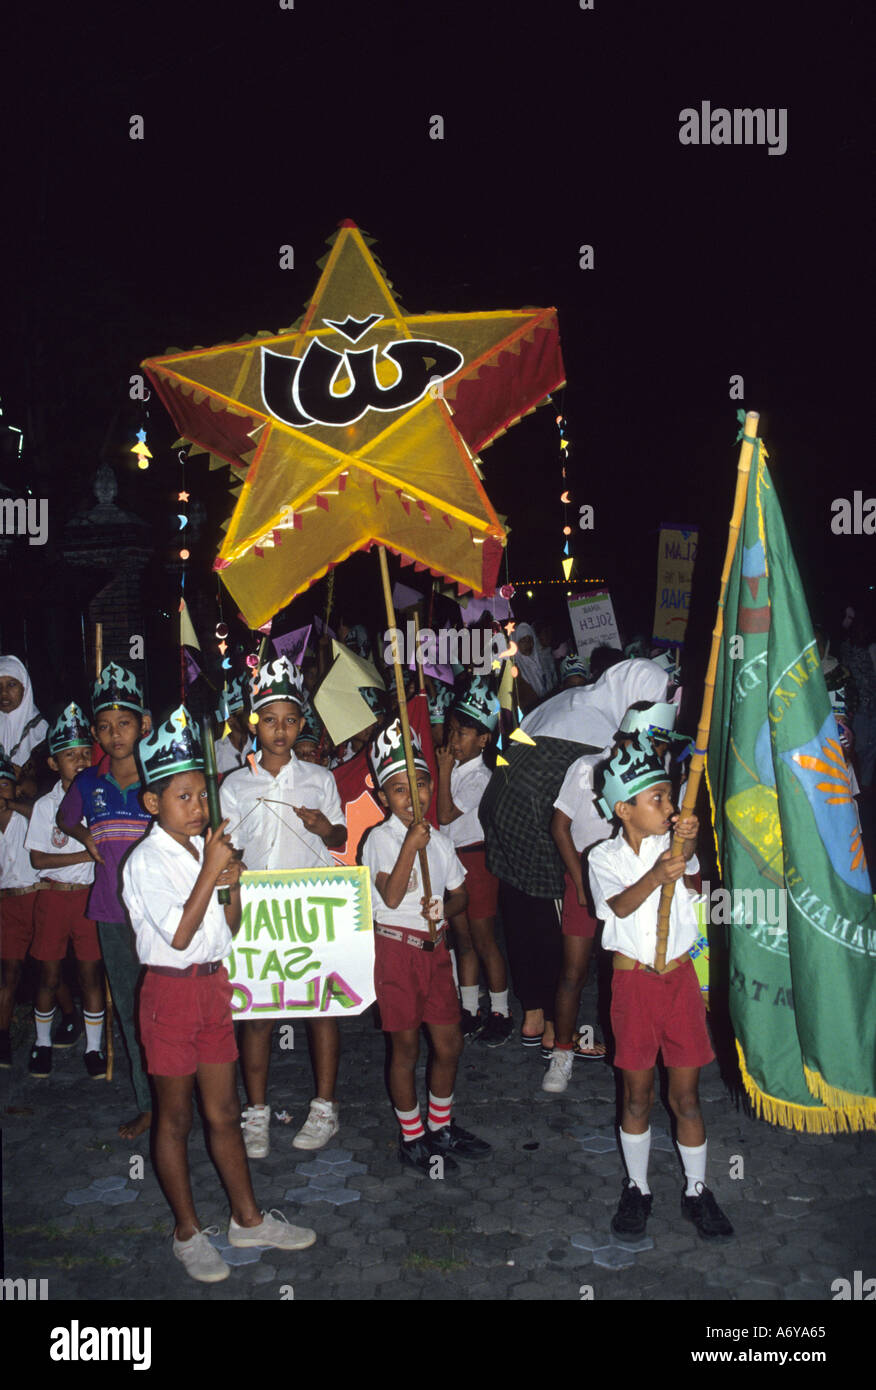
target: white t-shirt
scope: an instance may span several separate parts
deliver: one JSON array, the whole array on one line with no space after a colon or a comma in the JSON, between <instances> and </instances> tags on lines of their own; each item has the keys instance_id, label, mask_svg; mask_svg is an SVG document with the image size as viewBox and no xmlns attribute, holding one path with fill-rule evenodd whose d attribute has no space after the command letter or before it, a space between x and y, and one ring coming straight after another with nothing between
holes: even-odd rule
<instances>
[{"instance_id":1,"label":"white t-shirt","mask_svg":"<svg viewBox=\"0 0 876 1390\"><path fill-rule=\"evenodd\" d=\"M56 824L56 815L64 795L63 784L60 778L53 789L35 802L26 834L25 845L28 852L33 850L51 855L63 855L83 852L83 847L80 842L67 836ZM35 871L41 880L49 879L60 882L90 885L94 877L94 861L89 857L88 861L78 864L48 868ZM81 823L84 827L86 823L84 819Z\"/></svg>"},{"instance_id":2,"label":"white t-shirt","mask_svg":"<svg viewBox=\"0 0 876 1390\"><path fill-rule=\"evenodd\" d=\"M0 833L0 888L22 888L35 886L40 876L31 865L28 851L25 847L25 841L28 828L27 818L16 811L12 811L6 830Z\"/></svg>"},{"instance_id":3,"label":"white t-shirt","mask_svg":"<svg viewBox=\"0 0 876 1390\"><path fill-rule=\"evenodd\" d=\"M220 776L244 766L246 762L247 755L255 750L255 745L251 737L247 738L241 750L237 749L229 736L215 741L214 745L217 771Z\"/></svg>"},{"instance_id":4,"label":"white t-shirt","mask_svg":"<svg viewBox=\"0 0 876 1390\"><path fill-rule=\"evenodd\" d=\"M479 755L465 763L456 763L451 771L450 782L451 801L463 814L440 828L457 848L482 842L485 836L477 814L480 802L491 779L491 773L484 763L483 756Z\"/></svg>"},{"instance_id":5,"label":"white t-shirt","mask_svg":"<svg viewBox=\"0 0 876 1390\"><path fill-rule=\"evenodd\" d=\"M138 959L144 964L180 968L222 960L231 948L233 938L218 900L218 889L212 893L207 910L188 947L178 951L171 944L199 873L205 844L200 838L192 838L189 842L199 855L197 859L153 821L151 828L137 843L124 862L122 894L136 938Z\"/></svg>"},{"instance_id":6,"label":"white t-shirt","mask_svg":"<svg viewBox=\"0 0 876 1390\"><path fill-rule=\"evenodd\" d=\"M594 846L588 857L589 878L597 917L604 921L602 944L606 950L618 951L646 965L653 965L656 953L657 925L661 887L656 888L636 911L624 918L617 918L608 906L608 901L640 880L664 851L670 848L671 833L647 837L642 841L639 854L635 854L620 830L614 837ZM696 896L680 879L676 883L671 906L666 961L670 961L686 953L696 940L698 933L694 904ZM688 862L685 872L691 875L699 872L699 864L695 854Z\"/></svg>"},{"instance_id":7,"label":"white t-shirt","mask_svg":"<svg viewBox=\"0 0 876 1390\"><path fill-rule=\"evenodd\" d=\"M335 779L327 769L291 757L275 777L263 769L259 751L254 762L227 775L220 788L222 815L229 818L228 832L236 848L242 850L246 867L251 870L337 867L336 862L319 837L308 831L292 807L299 806L323 812L330 824L346 826Z\"/></svg>"},{"instance_id":8,"label":"white t-shirt","mask_svg":"<svg viewBox=\"0 0 876 1390\"><path fill-rule=\"evenodd\" d=\"M555 808L564 813L571 820L570 833L576 850L579 854L592 845L611 836L613 832L612 825L597 812L593 784L593 770L603 759L604 753L591 755L585 755L573 762L567 771L554 804Z\"/></svg>"},{"instance_id":9,"label":"white t-shirt","mask_svg":"<svg viewBox=\"0 0 876 1390\"><path fill-rule=\"evenodd\" d=\"M377 888L376 878L379 873L392 873L407 833L407 827L393 814L387 821L375 826L369 831L362 848L361 861L371 872L372 906L375 922L428 934L428 926L422 914L421 900L424 895L418 857L416 855L405 895L397 908L389 909ZM443 899L444 894L462 885L465 879L466 871L456 854L453 843L446 834L432 828L426 851L432 897Z\"/></svg>"}]
</instances>

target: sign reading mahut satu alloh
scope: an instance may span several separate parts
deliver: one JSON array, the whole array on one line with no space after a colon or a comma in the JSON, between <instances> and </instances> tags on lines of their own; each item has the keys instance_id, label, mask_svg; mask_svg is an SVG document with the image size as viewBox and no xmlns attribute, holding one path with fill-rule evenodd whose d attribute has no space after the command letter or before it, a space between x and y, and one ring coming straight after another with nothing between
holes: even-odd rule
<instances>
[{"instance_id":1,"label":"sign reading mahut satu alloh","mask_svg":"<svg viewBox=\"0 0 876 1390\"><path fill-rule=\"evenodd\" d=\"M335 1017L363 1012L374 1000L374 955L369 872L364 867L251 872L242 874L242 920L226 963L233 990L232 1011L236 1018Z\"/></svg>"}]
</instances>

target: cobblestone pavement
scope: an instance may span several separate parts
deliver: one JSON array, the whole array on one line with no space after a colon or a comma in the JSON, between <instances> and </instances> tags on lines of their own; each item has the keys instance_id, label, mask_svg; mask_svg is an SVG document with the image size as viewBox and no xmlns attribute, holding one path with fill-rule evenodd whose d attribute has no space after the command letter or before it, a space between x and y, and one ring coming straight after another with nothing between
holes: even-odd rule
<instances>
[{"instance_id":1,"label":"cobblestone pavement","mask_svg":"<svg viewBox=\"0 0 876 1390\"><path fill-rule=\"evenodd\" d=\"M457 1086L455 1112L462 1124L494 1144L491 1160L462 1167L457 1179L418 1179L401 1172L396 1157L396 1126L383 1086L384 1040L369 1014L342 1024L341 1131L329 1148L316 1155L296 1152L290 1143L306 1112L312 1081L303 1028L297 1026L294 1051L275 1050L269 1090L273 1109L290 1111L293 1124L272 1123L270 1156L252 1164L257 1200L316 1230L319 1242L307 1252L233 1251L231 1278L216 1287L195 1284L171 1256L171 1219L151 1166L148 1141L122 1142L115 1130L134 1111L123 1046L118 1039L114 1082L92 1082L84 1073L81 1041L73 1051L55 1051L52 1077L35 1081L26 1072L32 1026L22 1006L12 1035L18 1039L12 1071L0 1072L7 1276L49 1279L49 1299L324 1300L578 1300L591 1294L597 1300L830 1300L833 1279L872 1275L876 1233L876 1135L813 1137L770 1128L737 1108L714 1063L702 1074L701 1092L709 1140L709 1182L737 1230L733 1244L710 1248L680 1216L681 1168L669 1137L669 1115L658 1104L652 1117L651 1183L655 1204L642 1250L615 1245L608 1226L620 1192L622 1170L615 1140L616 1075L606 1064L577 1060L567 1093L553 1097L539 1089L545 1064L513 1038L499 1049L467 1044ZM227 1206L196 1119L189 1147L195 1196L203 1225L218 1224L225 1245ZM585 990L581 1018L594 1017L595 984ZM423 1066L418 1090L425 1101Z\"/></svg>"}]
</instances>

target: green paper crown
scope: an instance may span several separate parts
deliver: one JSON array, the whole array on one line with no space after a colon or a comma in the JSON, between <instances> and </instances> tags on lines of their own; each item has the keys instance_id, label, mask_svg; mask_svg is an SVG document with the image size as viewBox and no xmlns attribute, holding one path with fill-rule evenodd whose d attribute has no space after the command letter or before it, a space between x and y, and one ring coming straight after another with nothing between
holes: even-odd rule
<instances>
[{"instance_id":1,"label":"green paper crown","mask_svg":"<svg viewBox=\"0 0 876 1390\"><path fill-rule=\"evenodd\" d=\"M244 709L246 704L244 688L243 677L238 676L224 686L219 698L219 704L216 711L216 718L220 724L224 724L232 713Z\"/></svg>"},{"instance_id":2,"label":"green paper crown","mask_svg":"<svg viewBox=\"0 0 876 1390\"><path fill-rule=\"evenodd\" d=\"M271 661L261 666L251 680L251 707L253 712L274 701L293 701L303 708L306 701L301 673L284 654Z\"/></svg>"},{"instance_id":3,"label":"green paper crown","mask_svg":"<svg viewBox=\"0 0 876 1390\"><path fill-rule=\"evenodd\" d=\"M156 727L150 735L139 741L138 751L145 783L149 785L176 774L191 771L204 771L203 753L196 729L183 705L174 710L164 723Z\"/></svg>"},{"instance_id":4,"label":"green paper crown","mask_svg":"<svg viewBox=\"0 0 876 1390\"><path fill-rule=\"evenodd\" d=\"M299 734L295 741L296 745L300 742L307 741L318 743L322 737L323 727L312 705L308 701L302 708L302 726Z\"/></svg>"},{"instance_id":5,"label":"green paper crown","mask_svg":"<svg viewBox=\"0 0 876 1390\"><path fill-rule=\"evenodd\" d=\"M0 780L11 780L13 783L17 781L14 765L5 750L2 744L0 744Z\"/></svg>"},{"instance_id":6,"label":"green paper crown","mask_svg":"<svg viewBox=\"0 0 876 1390\"><path fill-rule=\"evenodd\" d=\"M393 723L379 733L370 747L370 760L377 785L382 787L389 777L398 772L406 772L407 768L400 720L396 719ZM410 729L414 756L414 768L429 775L429 767L423 755L420 740L415 730Z\"/></svg>"},{"instance_id":7,"label":"green paper crown","mask_svg":"<svg viewBox=\"0 0 876 1390\"><path fill-rule=\"evenodd\" d=\"M644 733L652 740L667 742L676 739L682 739L686 736L674 733L677 714L677 705L665 702L655 702L644 710L628 709L619 728L620 733Z\"/></svg>"},{"instance_id":8,"label":"green paper crown","mask_svg":"<svg viewBox=\"0 0 876 1390\"><path fill-rule=\"evenodd\" d=\"M499 703L487 677L475 675L471 679L466 689L454 702L452 712L458 713L474 720L491 732L495 729L499 718Z\"/></svg>"},{"instance_id":9,"label":"green paper crown","mask_svg":"<svg viewBox=\"0 0 876 1390\"><path fill-rule=\"evenodd\" d=\"M143 714L143 701L142 692L135 675L130 671L112 662L104 667L93 687L92 698L92 708L94 716L101 710L115 708L127 708Z\"/></svg>"},{"instance_id":10,"label":"green paper crown","mask_svg":"<svg viewBox=\"0 0 876 1390\"><path fill-rule=\"evenodd\" d=\"M452 687L438 680L433 680L434 695L427 695L430 723L444 723L445 717L453 702L454 694Z\"/></svg>"},{"instance_id":11,"label":"green paper crown","mask_svg":"<svg viewBox=\"0 0 876 1390\"><path fill-rule=\"evenodd\" d=\"M91 745L93 741L89 726L81 709L75 702L71 702L62 713L51 728L48 735L48 745L50 756L72 748Z\"/></svg>"},{"instance_id":12,"label":"green paper crown","mask_svg":"<svg viewBox=\"0 0 876 1390\"><path fill-rule=\"evenodd\" d=\"M607 820L612 820L615 814L614 808L617 802L629 801L640 792L669 779L663 760L656 753L647 735L639 734L639 744L631 743L615 752L604 770L602 794L597 800L597 807Z\"/></svg>"},{"instance_id":13,"label":"green paper crown","mask_svg":"<svg viewBox=\"0 0 876 1390\"><path fill-rule=\"evenodd\" d=\"M586 666L580 657L574 654L569 654L560 661L559 672L561 681L573 676L580 676L588 680L588 671Z\"/></svg>"}]
</instances>

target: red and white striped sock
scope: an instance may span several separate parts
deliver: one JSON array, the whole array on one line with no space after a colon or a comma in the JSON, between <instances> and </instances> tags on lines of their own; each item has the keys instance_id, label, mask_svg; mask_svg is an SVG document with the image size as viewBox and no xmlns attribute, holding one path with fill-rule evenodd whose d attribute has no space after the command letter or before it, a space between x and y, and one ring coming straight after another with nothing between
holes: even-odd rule
<instances>
[{"instance_id":1,"label":"red and white striped sock","mask_svg":"<svg viewBox=\"0 0 876 1390\"><path fill-rule=\"evenodd\" d=\"M402 1111L395 1107L395 1112L401 1128L403 1140L408 1143L423 1137L425 1133L420 1114L420 1108L417 1106L409 1111Z\"/></svg>"},{"instance_id":2,"label":"red and white striped sock","mask_svg":"<svg viewBox=\"0 0 876 1390\"><path fill-rule=\"evenodd\" d=\"M436 1097L430 1090L429 1095L428 1125L429 1131L436 1131L450 1124L451 1116L451 1111L453 1096L442 1098Z\"/></svg>"}]
</instances>

